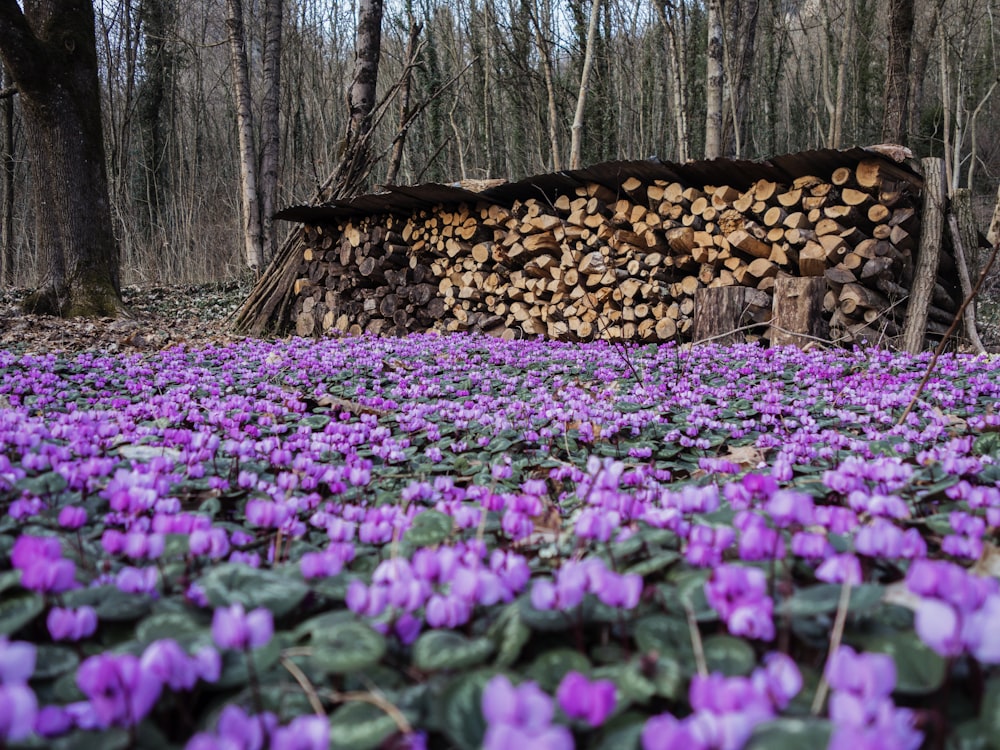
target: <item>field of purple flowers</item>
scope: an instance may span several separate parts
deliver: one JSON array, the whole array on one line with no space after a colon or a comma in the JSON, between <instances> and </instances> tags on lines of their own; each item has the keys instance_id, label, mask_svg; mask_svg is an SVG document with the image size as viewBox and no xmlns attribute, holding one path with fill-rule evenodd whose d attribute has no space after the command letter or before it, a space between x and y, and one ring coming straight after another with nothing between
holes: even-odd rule
<instances>
[{"instance_id":1,"label":"field of purple flowers","mask_svg":"<svg viewBox=\"0 0 1000 750\"><path fill-rule=\"evenodd\" d=\"M0 747L241 749L410 748L719 750L818 748L1000 748L1000 362L957 355L943 357L907 415L929 360L882 352L704 347L689 349L414 336L243 342L130 354L0 354Z\"/></svg>"}]
</instances>

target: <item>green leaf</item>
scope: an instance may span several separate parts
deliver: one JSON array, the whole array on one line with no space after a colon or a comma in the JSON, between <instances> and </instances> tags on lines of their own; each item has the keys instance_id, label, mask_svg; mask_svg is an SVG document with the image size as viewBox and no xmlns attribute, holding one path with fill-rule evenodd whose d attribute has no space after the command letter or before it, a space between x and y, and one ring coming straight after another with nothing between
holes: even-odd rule
<instances>
[{"instance_id":1,"label":"green leaf","mask_svg":"<svg viewBox=\"0 0 1000 750\"><path fill-rule=\"evenodd\" d=\"M386 642L385 637L364 623L353 620L332 624L317 628L312 635L313 658L317 666L330 673L341 674L354 672L366 669L378 663L386 651Z\"/></svg>"},{"instance_id":2,"label":"green leaf","mask_svg":"<svg viewBox=\"0 0 1000 750\"><path fill-rule=\"evenodd\" d=\"M801 750L805 748L824 748L828 746L833 727L829 721L818 719L781 718L760 724L756 727L743 750Z\"/></svg>"},{"instance_id":3,"label":"green leaf","mask_svg":"<svg viewBox=\"0 0 1000 750\"><path fill-rule=\"evenodd\" d=\"M687 621L680 617L657 614L644 616L635 624L634 637L640 650L644 652L656 652L662 654L667 654L680 650L691 651L690 630Z\"/></svg>"},{"instance_id":4,"label":"green leaf","mask_svg":"<svg viewBox=\"0 0 1000 750\"><path fill-rule=\"evenodd\" d=\"M14 569L0 574L0 594L19 585L21 578L21 571L18 569Z\"/></svg>"},{"instance_id":5,"label":"green leaf","mask_svg":"<svg viewBox=\"0 0 1000 750\"><path fill-rule=\"evenodd\" d=\"M591 667L589 659L583 654L578 651L567 648L556 648L544 652L535 659L525 672L525 677L538 683L541 688L547 692L554 693L564 676L571 671L583 673L589 673Z\"/></svg>"},{"instance_id":6,"label":"green leaf","mask_svg":"<svg viewBox=\"0 0 1000 750\"><path fill-rule=\"evenodd\" d=\"M517 601L521 621L531 629L535 631L548 632L562 631L567 629L577 616L575 611L567 612L559 610L537 610L532 606L529 594L523 594Z\"/></svg>"},{"instance_id":7,"label":"green leaf","mask_svg":"<svg viewBox=\"0 0 1000 750\"><path fill-rule=\"evenodd\" d=\"M609 679L615 683L618 691L618 698L626 703L637 703L644 704L657 694L657 685L644 675L640 669L638 662L630 662L604 666L593 670L592 679Z\"/></svg>"},{"instance_id":8,"label":"green leaf","mask_svg":"<svg viewBox=\"0 0 1000 750\"><path fill-rule=\"evenodd\" d=\"M199 616L192 612L161 612L149 616L139 623L136 628L136 637L139 642L145 645L164 638L180 639L186 636L197 636L206 632L209 623L200 621Z\"/></svg>"},{"instance_id":9,"label":"green leaf","mask_svg":"<svg viewBox=\"0 0 1000 750\"><path fill-rule=\"evenodd\" d=\"M482 744L486 728L486 722L481 710L482 694L486 683L499 673L492 670L477 670L457 677L451 682L437 701L433 703L436 713L436 721L451 742L461 750L479 750Z\"/></svg>"},{"instance_id":10,"label":"green leaf","mask_svg":"<svg viewBox=\"0 0 1000 750\"><path fill-rule=\"evenodd\" d=\"M76 731L52 741L50 746L51 750L123 750L131 745L131 739L127 730L114 728L100 731Z\"/></svg>"},{"instance_id":11,"label":"green leaf","mask_svg":"<svg viewBox=\"0 0 1000 750\"><path fill-rule=\"evenodd\" d=\"M75 652L69 648L63 646L47 644L41 644L36 647L36 665L32 678L42 680L55 678L75 669L79 663L79 659Z\"/></svg>"},{"instance_id":12,"label":"green leaf","mask_svg":"<svg viewBox=\"0 0 1000 750\"><path fill-rule=\"evenodd\" d=\"M310 589L300 580L296 579L291 569L277 570L257 569L241 564L226 563L214 568L198 581L209 602L215 607L227 606L239 602L248 610L263 607L269 609L277 619L296 609Z\"/></svg>"},{"instance_id":13,"label":"green leaf","mask_svg":"<svg viewBox=\"0 0 1000 750\"><path fill-rule=\"evenodd\" d=\"M684 671L680 662L671 655L660 656L652 666L649 678L656 690L656 695L672 700L678 700L685 694L684 689L685 684Z\"/></svg>"},{"instance_id":14,"label":"green leaf","mask_svg":"<svg viewBox=\"0 0 1000 750\"><path fill-rule=\"evenodd\" d=\"M961 722L951 730L948 736L946 746L948 750L997 750L1000 745L986 730L983 720L976 719Z\"/></svg>"},{"instance_id":15,"label":"green leaf","mask_svg":"<svg viewBox=\"0 0 1000 750\"><path fill-rule=\"evenodd\" d=\"M981 705L980 720L983 735L988 739L990 750L1000 750L1000 677L993 677L987 681Z\"/></svg>"},{"instance_id":16,"label":"green leaf","mask_svg":"<svg viewBox=\"0 0 1000 750\"><path fill-rule=\"evenodd\" d=\"M11 635L32 621L43 611L45 607L43 598L37 594L29 593L5 599L0 605L0 634Z\"/></svg>"},{"instance_id":17,"label":"green leaf","mask_svg":"<svg viewBox=\"0 0 1000 750\"><path fill-rule=\"evenodd\" d=\"M505 608L499 620L491 630L491 635L497 643L497 654L494 664L499 667L510 667L516 662L523 648L528 642L532 632L521 619L518 605L514 603Z\"/></svg>"},{"instance_id":18,"label":"green leaf","mask_svg":"<svg viewBox=\"0 0 1000 750\"><path fill-rule=\"evenodd\" d=\"M464 669L479 665L491 656L494 650L494 644L491 639L484 637L470 639L456 632L445 630L431 630L423 632L413 646L413 664L417 669L427 672L449 669Z\"/></svg>"},{"instance_id":19,"label":"green leaf","mask_svg":"<svg viewBox=\"0 0 1000 750\"><path fill-rule=\"evenodd\" d=\"M139 619L149 612L154 600L147 594L126 593L113 586L101 587L104 593L96 603L95 610L100 620L107 622L131 622Z\"/></svg>"},{"instance_id":20,"label":"green leaf","mask_svg":"<svg viewBox=\"0 0 1000 750\"><path fill-rule=\"evenodd\" d=\"M613 717L602 726L599 738L594 750L639 750L641 734L646 722L646 716L636 712L628 712L617 716Z\"/></svg>"},{"instance_id":21,"label":"green leaf","mask_svg":"<svg viewBox=\"0 0 1000 750\"><path fill-rule=\"evenodd\" d=\"M681 558L679 553L672 551L663 551L648 558L640 561L628 568L625 572L627 573L640 575L644 577L660 571L668 567Z\"/></svg>"},{"instance_id":22,"label":"green leaf","mask_svg":"<svg viewBox=\"0 0 1000 750\"><path fill-rule=\"evenodd\" d=\"M793 617L808 617L835 612L839 605L842 587L840 584L818 583L798 590L790 597L782 602L777 608L777 614ZM864 613L870 611L879 605L884 594L884 587L876 584L862 584L851 589L848 606L848 611L854 614Z\"/></svg>"},{"instance_id":23,"label":"green leaf","mask_svg":"<svg viewBox=\"0 0 1000 750\"><path fill-rule=\"evenodd\" d=\"M705 658L709 672L721 672L727 676L748 676L756 665L756 655L752 647L745 640L727 635L719 634L710 636L704 639L703 647Z\"/></svg>"},{"instance_id":24,"label":"green leaf","mask_svg":"<svg viewBox=\"0 0 1000 750\"><path fill-rule=\"evenodd\" d=\"M413 521L409 529L404 534L404 542L416 548L432 546L439 544L447 540L453 529L454 520L446 514L435 510L425 510L414 517Z\"/></svg>"},{"instance_id":25,"label":"green leaf","mask_svg":"<svg viewBox=\"0 0 1000 750\"><path fill-rule=\"evenodd\" d=\"M977 455L988 455L995 456L1000 454L1000 432L989 432L978 437L973 444L973 452Z\"/></svg>"},{"instance_id":26,"label":"green leaf","mask_svg":"<svg viewBox=\"0 0 1000 750\"><path fill-rule=\"evenodd\" d=\"M330 717L330 742L332 748L343 748L347 750L373 750L381 745L383 741L400 731L396 721L380 708L370 703L352 702L338 708Z\"/></svg>"},{"instance_id":27,"label":"green leaf","mask_svg":"<svg viewBox=\"0 0 1000 750\"><path fill-rule=\"evenodd\" d=\"M867 651L890 654L895 662L897 674L896 692L907 694L923 695L937 691L943 683L947 665L945 659L926 646L913 631L883 634L883 633L856 636L849 639L850 643Z\"/></svg>"},{"instance_id":28,"label":"green leaf","mask_svg":"<svg viewBox=\"0 0 1000 750\"><path fill-rule=\"evenodd\" d=\"M248 685L250 680L247 659L245 652L227 649L221 651L222 666L219 679L214 683L210 683L206 688L212 690L220 690ZM281 653L281 645L279 639L275 638L266 645L251 652L255 672L259 675L263 674L278 661Z\"/></svg>"}]
</instances>

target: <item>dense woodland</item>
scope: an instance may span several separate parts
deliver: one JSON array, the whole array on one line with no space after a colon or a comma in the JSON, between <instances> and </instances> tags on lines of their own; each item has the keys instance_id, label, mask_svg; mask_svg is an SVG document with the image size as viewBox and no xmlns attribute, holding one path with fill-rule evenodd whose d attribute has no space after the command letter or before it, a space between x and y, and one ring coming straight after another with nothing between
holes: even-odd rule
<instances>
[{"instance_id":1,"label":"dense woodland","mask_svg":"<svg viewBox=\"0 0 1000 750\"><path fill-rule=\"evenodd\" d=\"M234 277L247 267L241 207L241 162L256 167L261 216L286 204L310 201L344 155L349 124L348 90L356 79L356 44L377 45L377 91L369 150L375 165L352 187L368 190L380 184L519 177L604 160L658 156L669 161L720 155L753 159L801 149L903 141L919 156L938 155L948 159L950 186L972 188L986 222L1000 172L1000 96L996 92L1000 62L1000 0L853 0L847 4L807 0L612 0L408 0L385 5L380 39L358 35L358 11L372 11L372 0L358 4L311 0L95 0L97 48L112 219L120 248L123 283L185 282ZM7 76L0 101L0 219L4 285L31 285L39 274L25 129L20 102ZM286 230L279 222L275 239L263 244L264 263Z\"/></svg>"}]
</instances>

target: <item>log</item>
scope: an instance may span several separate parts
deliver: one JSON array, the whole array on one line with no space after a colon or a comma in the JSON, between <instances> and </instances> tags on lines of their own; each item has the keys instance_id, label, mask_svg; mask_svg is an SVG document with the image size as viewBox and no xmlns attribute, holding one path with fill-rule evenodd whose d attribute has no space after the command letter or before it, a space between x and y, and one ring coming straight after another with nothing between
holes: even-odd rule
<instances>
[{"instance_id":1,"label":"log","mask_svg":"<svg viewBox=\"0 0 1000 750\"><path fill-rule=\"evenodd\" d=\"M693 298L695 306L692 339L695 343L709 341L723 345L745 342L747 337L743 328L754 322L748 315L754 289L738 286L697 289Z\"/></svg>"},{"instance_id":2,"label":"log","mask_svg":"<svg viewBox=\"0 0 1000 750\"><path fill-rule=\"evenodd\" d=\"M827 340L829 333L828 326L823 316L823 302L827 287L823 277L799 278L786 276L776 278L775 282L770 340L773 346L791 345L801 348L816 340Z\"/></svg>"},{"instance_id":3,"label":"log","mask_svg":"<svg viewBox=\"0 0 1000 750\"><path fill-rule=\"evenodd\" d=\"M937 158L925 158L921 162L925 180L922 205L921 226L922 230L913 283L902 334L902 349L914 355L923 349L927 329L928 313L940 259L943 222L943 209L946 199L943 159Z\"/></svg>"}]
</instances>

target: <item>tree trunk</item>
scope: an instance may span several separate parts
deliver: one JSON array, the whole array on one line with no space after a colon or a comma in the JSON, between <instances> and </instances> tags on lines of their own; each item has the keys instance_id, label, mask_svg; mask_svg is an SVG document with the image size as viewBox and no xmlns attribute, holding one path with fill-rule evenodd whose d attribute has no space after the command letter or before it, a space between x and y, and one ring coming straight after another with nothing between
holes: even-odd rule
<instances>
[{"instance_id":1,"label":"tree trunk","mask_svg":"<svg viewBox=\"0 0 1000 750\"><path fill-rule=\"evenodd\" d=\"M724 54L720 0L708 0L707 33L706 101L705 152L705 159L713 159L721 156L722 138L722 121L724 70L723 60Z\"/></svg>"},{"instance_id":2,"label":"tree trunk","mask_svg":"<svg viewBox=\"0 0 1000 750\"><path fill-rule=\"evenodd\" d=\"M543 71L546 89L548 120L548 133L551 155L551 171L558 171L562 170L559 150L558 129L558 113L556 103L556 93L550 47L547 40L542 33L540 12L536 6L531 13L531 20L534 26L535 38Z\"/></svg>"},{"instance_id":3,"label":"tree trunk","mask_svg":"<svg viewBox=\"0 0 1000 750\"><path fill-rule=\"evenodd\" d=\"M843 34L838 64L834 104L827 144L828 148L836 149L840 148L843 136L843 125L846 100L846 90L847 72L851 56L856 53L854 44L855 16L854 0L847 0L845 27Z\"/></svg>"},{"instance_id":4,"label":"tree trunk","mask_svg":"<svg viewBox=\"0 0 1000 750\"><path fill-rule=\"evenodd\" d=\"M913 39L914 15L914 0L890 0L888 15L889 37L889 47L886 71L885 101L882 128L882 142L906 145L908 137L907 128L909 117L910 58Z\"/></svg>"},{"instance_id":5,"label":"tree trunk","mask_svg":"<svg viewBox=\"0 0 1000 750\"><path fill-rule=\"evenodd\" d=\"M0 196L2 200L0 204L0 287L5 287L14 283L14 240L13 236L14 224L14 179L13 96L7 96L0 100ZM5 66L0 62L0 90L4 90L8 84L8 77Z\"/></svg>"},{"instance_id":6,"label":"tree trunk","mask_svg":"<svg viewBox=\"0 0 1000 750\"><path fill-rule=\"evenodd\" d=\"M747 141L748 114L751 103L751 83L754 70L754 61L756 50L756 38L759 14L759 0L741 0L728 3L728 30L731 52L728 56L727 74L735 84L730 89L732 119L724 129L724 154L734 158L741 158Z\"/></svg>"},{"instance_id":7,"label":"tree trunk","mask_svg":"<svg viewBox=\"0 0 1000 750\"><path fill-rule=\"evenodd\" d=\"M1000 243L1000 187L998 187L997 197L987 235L987 240L991 246L995 246Z\"/></svg>"},{"instance_id":8,"label":"tree trunk","mask_svg":"<svg viewBox=\"0 0 1000 750\"><path fill-rule=\"evenodd\" d=\"M283 0L267 0L265 7L265 35L263 57L263 78L264 92L262 108L261 138L262 142L260 187L262 238L262 262L266 264L277 251L277 238L273 218L277 210L280 142L280 65L282 42Z\"/></svg>"},{"instance_id":9,"label":"tree trunk","mask_svg":"<svg viewBox=\"0 0 1000 750\"><path fill-rule=\"evenodd\" d=\"M823 304L824 296L827 291L827 283L824 277L805 277L799 278L788 276L775 279L771 339L772 346L792 345L801 348L817 340L824 341L829 338L829 328L823 316Z\"/></svg>"},{"instance_id":10,"label":"tree trunk","mask_svg":"<svg viewBox=\"0 0 1000 750\"><path fill-rule=\"evenodd\" d=\"M657 2L656 6L664 31L667 47L667 55L670 66L670 85L673 104L673 115L676 143L676 161L683 163L689 159L689 131L687 117L687 69L682 53L683 45L679 40L683 40L685 31L684 16L685 11L683 2L677 7L671 6L671 15L668 19L664 2Z\"/></svg>"},{"instance_id":11,"label":"tree trunk","mask_svg":"<svg viewBox=\"0 0 1000 750\"><path fill-rule=\"evenodd\" d=\"M19 91L28 149L31 156L31 193L36 215L36 241L44 276L38 289L24 301L28 311L66 316L116 316L124 311L120 293L118 249L112 229L108 186L102 130L93 6L89 0L40 0L26 4L27 12L23 14L14 0L0 0L0 53Z\"/></svg>"},{"instance_id":12,"label":"tree trunk","mask_svg":"<svg viewBox=\"0 0 1000 750\"><path fill-rule=\"evenodd\" d=\"M929 311L935 285L941 253L941 244L944 216L944 205L947 199L946 192L943 160L939 158L924 158L921 163L925 179L921 223L921 235L912 288L909 299L903 331L902 349L913 354L920 352L924 347Z\"/></svg>"},{"instance_id":13,"label":"tree trunk","mask_svg":"<svg viewBox=\"0 0 1000 750\"><path fill-rule=\"evenodd\" d=\"M582 141L582 132L584 124L584 115L589 83L589 77L593 64L594 50L600 6L600 0L592 0L591 13L588 27L585 53L575 114L571 132L570 169L579 169L581 165Z\"/></svg>"},{"instance_id":14,"label":"tree trunk","mask_svg":"<svg viewBox=\"0 0 1000 750\"><path fill-rule=\"evenodd\" d=\"M406 53L406 68L403 72L400 97L400 115L398 129L393 142L390 162L385 181L387 185L395 184L403 156L406 136L412 117L410 102L413 76L412 72L417 62L418 48L418 42L423 26L411 18Z\"/></svg>"},{"instance_id":15,"label":"tree trunk","mask_svg":"<svg viewBox=\"0 0 1000 750\"><path fill-rule=\"evenodd\" d=\"M256 148L254 141L254 124L248 65L246 52L242 0L227 0L230 58L232 68L237 112L237 124L239 141L242 194L242 213L244 221L244 240L246 263L256 276L263 268L263 238L258 197Z\"/></svg>"},{"instance_id":16,"label":"tree trunk","mask_svg":"<svg viewBox=\"0 0 1000 750\"><path fill-rule=\"evenodd\" d=\"M370 143L372 130L371 115L376 102L378 71L381 52L381 31L383 12L383 0L362 0L359 7L356 37L354 78L348 90L349 121L341 151L342 157L335 174L328 198L342 198L355 194L363 188L371 168Z\"/></svg>"}]
</instances>

